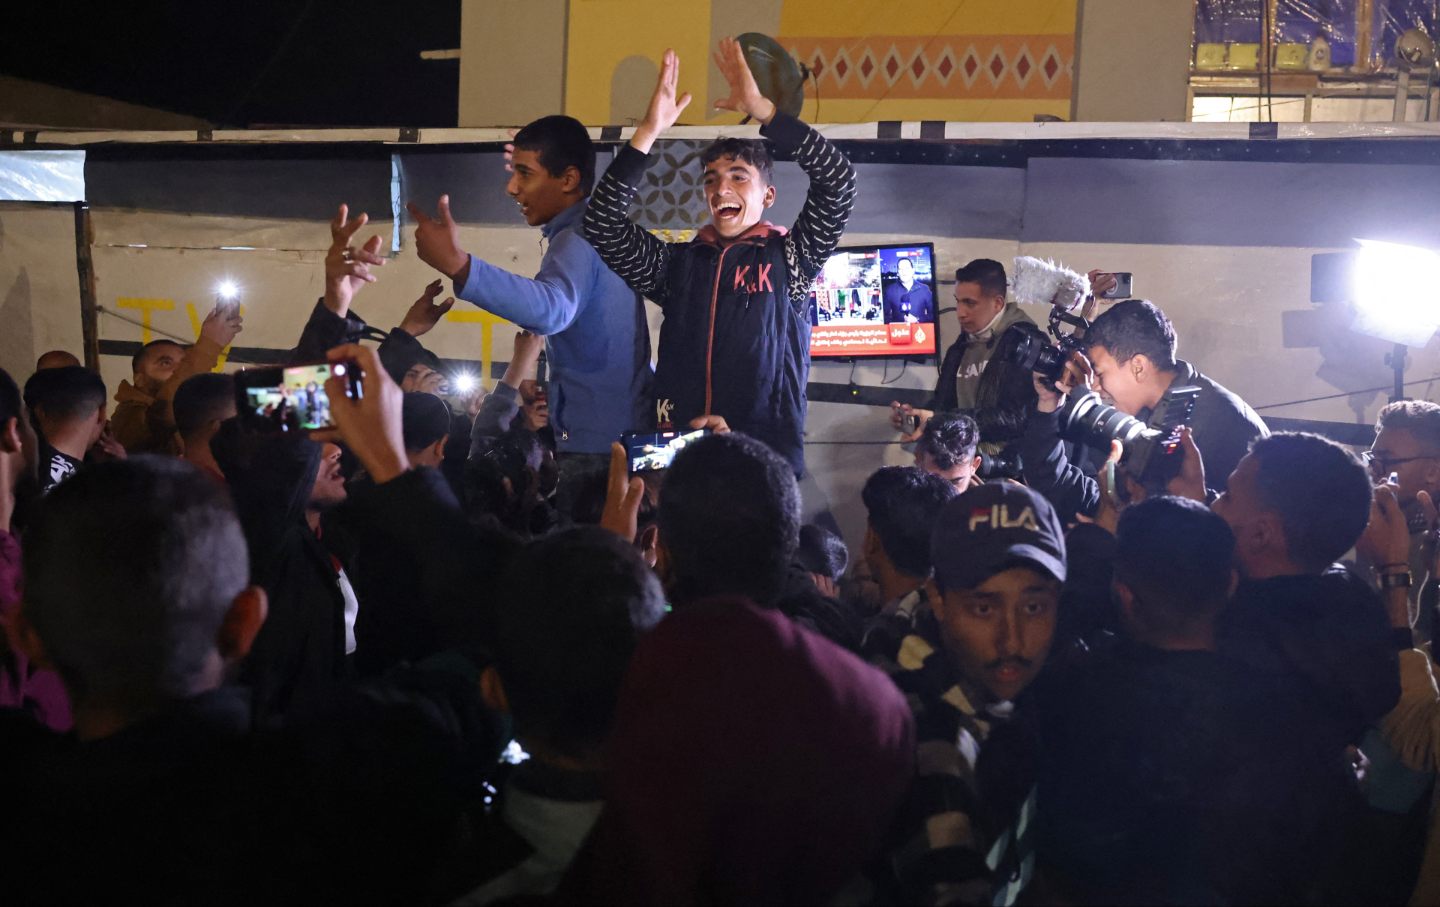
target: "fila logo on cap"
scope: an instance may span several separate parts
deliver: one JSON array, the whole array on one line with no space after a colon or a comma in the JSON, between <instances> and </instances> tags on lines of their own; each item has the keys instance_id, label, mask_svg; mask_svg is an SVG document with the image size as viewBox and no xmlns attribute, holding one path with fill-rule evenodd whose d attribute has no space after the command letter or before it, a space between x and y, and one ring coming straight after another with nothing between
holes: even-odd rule
<instances>
[{"instance_id":1,"label":"fila logo on cap","mask_svg":"<svg viewBox=\"0 0 1440 907\"><path fill-rule=\"evenodd\" d=\"M1017 516L1012 517L1007 504L997 504L989 507L973 509L968 522L968 529L973 532L979 527L988 525L993 529L1023 528L1032 531L1039 532L1039 526L1032 507L1027 505Z\"/></svg>"}]
</instances>

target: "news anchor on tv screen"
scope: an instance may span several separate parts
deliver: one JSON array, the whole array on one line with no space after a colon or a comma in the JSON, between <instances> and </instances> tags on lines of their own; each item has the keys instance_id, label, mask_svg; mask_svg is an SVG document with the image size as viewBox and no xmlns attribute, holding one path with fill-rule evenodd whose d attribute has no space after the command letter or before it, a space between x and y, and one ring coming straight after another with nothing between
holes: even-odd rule
<instances>
[{"instance_id":1,"label":"news anchor on tv screen","mask_svg":"<svg viewBox=\"0 0 1440 907\"><path fill-rule=\"evenodd\" d=\"M933 245L921 244L841 247L832 254L814 281L810 297L811 358L902 357L923 359L936 357L939 347L936 326L934 259Z\"/></svg>"}]
</instances>

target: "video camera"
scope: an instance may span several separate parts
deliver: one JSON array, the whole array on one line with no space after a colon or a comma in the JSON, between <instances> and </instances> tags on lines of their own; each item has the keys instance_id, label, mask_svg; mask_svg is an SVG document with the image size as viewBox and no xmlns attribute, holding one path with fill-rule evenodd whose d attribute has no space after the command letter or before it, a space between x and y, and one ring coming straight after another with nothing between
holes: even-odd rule
<instances>
[{"instance_id":1,"label":"video camera","mask_svg":"<svg viewBox=\"0 0 1440 907\"><path fill-rule=\"evenodd\" d=\"M1013 294L1017 302L1052 306L1047 327L1053 343L1031 331L1008 329L1002 337L994 355L1055 381L1063 375L1064 365L1070 353L1081 349L1081 338L1089 326L1088 320L1075 313L1083 307L1090 294L1090 284L1086 276L1049 261L1023 256L1015 259Z\"/></svg>"},{"instance_id":2,"label":"video camera","mask_svg":"<svg viewBox=\"0 0 1440 907\"><path fill-rule=\"evenodd\" d=\"M1180 443L1181 429L1189 424L1201 389L1192 385L1169 388L1145 423L1105 403L1095 391L1074 392L1058 412L1059 434L1062 439L1108 451L1111 440L1121 440L1124 450L1118 465L1152 494L1163 492L1169 481L1179 474L1183 459Z\"/></svg>"},{"instance_id":3,"label":"video camera","mask_svg":"<svg viewBox=\"0 0 1440 907\"><path fill-rule=\"evenodd\" d=\"M1125 449L1119 465L1153 494L1161 490L1178 474L1183 456L1180 447L1180 430L1189 423L1200 389L1192 386L1171 387L1145 423L1105 403L1095 391L1073 391L1057 413L1060 438L1107 451L1112 440L1120 439ZM1014 295L1017 301L1051 305L1047 339L1036 332L1011 326L1001 337L993 355L1058 382L1072 352L1083 351L1083 335L1090 326L1087 320L1073 312L1081 308L1089 295L1089 278L1051 262L1022 256L1015 261ZM1130 294L1133 285L1130 273L1117 274L1117 287L1104 295L1107 299Z\"/></svg>"}]
</instances>

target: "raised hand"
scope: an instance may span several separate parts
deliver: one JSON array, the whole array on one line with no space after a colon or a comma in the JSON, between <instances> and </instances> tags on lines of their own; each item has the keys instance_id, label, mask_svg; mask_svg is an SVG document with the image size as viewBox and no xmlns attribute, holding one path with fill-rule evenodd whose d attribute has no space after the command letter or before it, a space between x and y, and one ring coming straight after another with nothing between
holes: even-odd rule
<instances>
[{"instance_id":1,"label":"raised hand","mask_svg":"<svg viewBox=\"0 0 1440 907\"><path fill-rule=\"evenodd\" d=\"M1392 567L1408 569L1409 560L1410 538L1407 518L1397 499L1395 485L1383 484L1376 487L1372 503L1370 519L1363 534L1356 544L1356 550L1380 570Z\"/></svg>"},{"instance_id":2,"label":"raised hand","mask_svg":"<svg viewBox=\"0 0 1440 907\"><path fill-rule=\"evenodd\" d=\"M442 280L436 279L426 286L422 294L410 307L400 324L399 328L414 337L418 337L430 331L438 322L455 305L455 299L451 296L437 306L434 301L441 293L443 286Z\"/></svg>"},{"instance_id":3,"label":"raised hand","mask_svg":"<svg viewBox=\"0 0 1440 907\"><path fill-rule=\"evenodd\" d=\"M243 319L237 307L227 303L217 303L202 323L200 336L210 340L223 349L228 348L243 327Z\"/></svg>"},{"instance_id":4,"label":"raised hand","mask_svg":"<svg viewBox=\"0 0 1440 907\"><path fill-rule=\"evenodd\" d=\"M714 58L729 87L729 96L714 103L716 108L734 111L750 116L763 124L768 124L776 113L775 105L761 93L754 79L741 46L734 37L725 37L720 42Z\"/></svg>"},{"instance_id":5,"label":"raised hand","mask_svg":"<svg viewBox=\"0 0 1440 907\"><path fill-rule=\"evenodd\" d=\"M437 205L438 217L430 218L412 201L406 207L417 224L415 236L417 253L422 261L454 280L460 280L469 267L469 257L460 246L457 226L451 214L448 194L440 196Z\"/></svg>"},{"instance_id":6,"label":"raised hand","mask_svg":"<svg viewBox=\"0 0 1440 907\"><path fill-rule=\"evenodd\" d=\"M511 359L500 381L519 391L524 382L535 375L539 357L545 346L545 336L522 330L515 335Z\"/></svg>"},{"instance_id":7,"label":"raised hand","mask_svg":"<svg viewBox=\"0 0 1440 907\"><path fill-rule=\"evenodd\" d=\"M381 237L376 233L357 250L352 243L355 235L368 221L368 214L362 213L351 222L348 218L348 205L340 204L331 226L332 243L325 257L325 305L330 311L342 317L346 316L355 293L367 283L373 283L376 279L369 269L386 265L386 260L380 255Z\"/></svg>"},{"instance_id":8,"label":"raised hand","mask_svg":"<svg viewBox=\"0 0 1440 907\"><path fill-rule=\"evenodd\" d=\"M650 102L645 116L629 143L640 151L648 153L655 139L677 122L681 114L691 101L691 95L687 92L677 98L679 67L679 58L672 49L667 49L663 57L656 88Z\"/></svg>"},{"instance_id":9,"label":"raised hand","mask_svg":"<svg viewBox=\"0 0 1440 907\"><path fill-rule=\"evenodd\" d=\"M1205 504L1208 496L1202 455L1193 437L1190 427L1186 426L1181 429L1180 441L1182 460L1179 473L1167 483L1166 490L1171 495L1189 498Z\"/></svg>"},{"instance_id":10,"label":"raised hand","mask_svg":"<svg viewBox=\"0 0 1440 907\"><path fill-rule=\"evenodd\" d=\"M515 149L513 142L514 138L518 135L518 130L513 128L508 130L511 141L506 143L503 147L503 151L504 169L509 173L513 173L514 169L513 164L513 157Z\"/></svg>"},{"instance_id":11,"label":"raised hand","mask_svg":"<svg viewBox=\"0 0 1440 907\"><path fill-rule=\"evenodd\" d=\"M386 482L404 473L408 468L403 435L403 393L385 371L375 350L358 344L347 344L332 348L326 353L329 363L352 362L362 370L362 397L354 400L347 395L348 378L333 376L326 381L325 389L330 402L335 428L312 432L311 437L318 441L343 441L354 453L377 484Z\"/></svg>"},{"instance_id":12,"label":"raised hand","mask_svg":"<svg viewBox=\"0 0 1440 907\"><path fill-rule=\"evenodd\" d=\"M1370 520L1355 547L1358 554L1370 561L1377 575L1409 574L1410 535L1407 517L1398 500L1397 493L1398 487L1387 483L1376 486L1373 497ZM1391 626L1396 629L1408 629L1413 625L1408 588L1403 585L1382 590L1382 597ZM1424 581L1424 577L1412 577L1412 583Z\"/></svg>"},{"instance_id":13,"label":"raised hand","mask_svg":"<svg viewBox=\"0 0 1440 907\"><path fill-rule=\"evenodd\" d=\"M642 478L629 476L629 460L624 446L617 442L612 444L606 497L599 526L612 532L631 543L635 541L638 528L638 513L641 501L645 493L645 487Z\"/></svg>"}]
</instances>

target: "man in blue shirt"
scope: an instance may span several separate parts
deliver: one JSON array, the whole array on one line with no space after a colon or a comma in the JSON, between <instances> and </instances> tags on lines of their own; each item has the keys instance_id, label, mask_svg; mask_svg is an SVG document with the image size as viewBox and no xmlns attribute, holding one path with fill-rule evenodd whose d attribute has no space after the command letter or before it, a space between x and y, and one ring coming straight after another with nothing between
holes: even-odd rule
<instances>
[{"instance_id":1,"label":"man in blue shirt","mask_svg":"<svg viewBox=\"0 0 1440 907\"><path fill-rule=\"evenodd\" d=\"M411 203L408 207L417 224L416 241L419 258L454 280L456 295L531 332L547 336L551 377L549 407L563 476L607 465L610 446L626 430L646 430L654 421L648 396L651 377L649 335L641 298L609 269L582 234L582 221L594 177L595 155L586 127L568 116L548 116L528 124L516 135L507 192L515 200L528 225L540 227L548 245L535 279L521 277L462 251L447 195L439 198L438 219L432 219ZM515 393L503 383L495 388L496 394Z\"/></svg>"}]
</instances>

